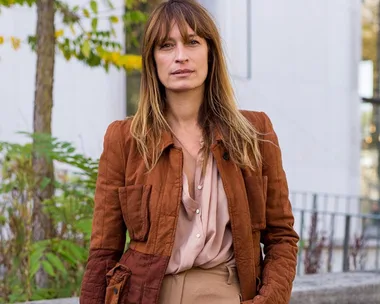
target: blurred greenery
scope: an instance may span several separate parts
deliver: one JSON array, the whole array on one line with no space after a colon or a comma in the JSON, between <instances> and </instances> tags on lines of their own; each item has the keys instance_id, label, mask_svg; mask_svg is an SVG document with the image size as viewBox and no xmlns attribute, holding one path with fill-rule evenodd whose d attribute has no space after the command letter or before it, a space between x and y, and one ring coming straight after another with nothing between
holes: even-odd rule
<instances>
[{"instance_id":1,"label":"blurred greenery","mask_svg":"<svg viewBox=\"0 0 380 304\"><path fill-rule=\"evenodd\" d=\"M2 182L0 186L0 266L0 303L4 303L74 296L79 295L81 281L87 259L92 219L93 201L98 165L98 161L77 153L75 148L69 142L61 142L57 139L47 135L23 133L30 138L30 143L22 144L0 142L0 165ZM33 204L33 196L36 192L37 185L43 186L49 183L48 179L42 183L38 183L32 164L32 155L33 149L44 156L53 160L56 165L55 176L55 195L50 199L44 201L44 210L54 221L54 238L40 241L33 241L32 234ZM49 274L49 288L39 289L35 283L35 275L40 266ZM34 147L31 142L34 137L36 145Z\"/></svg>"}]
</instances>

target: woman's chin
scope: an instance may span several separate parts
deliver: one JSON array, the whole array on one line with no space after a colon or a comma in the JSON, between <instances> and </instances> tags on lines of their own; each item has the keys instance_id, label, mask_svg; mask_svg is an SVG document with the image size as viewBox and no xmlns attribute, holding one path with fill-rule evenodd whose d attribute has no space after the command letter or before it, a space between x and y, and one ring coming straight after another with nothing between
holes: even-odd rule
<instances>
[{"instance_id":1,"label":"woman's chin","mask_svg":"<svg viewBox=\"0 0 380 304\"><path fill-rule=\"evenodd\" d=\"M182 83L184 84L179 84L167 87L167 90L175 92L184 92L194 90L200 87L199 86L199 85L192 84L188 83Z\"/></svg>"}]
</instances>

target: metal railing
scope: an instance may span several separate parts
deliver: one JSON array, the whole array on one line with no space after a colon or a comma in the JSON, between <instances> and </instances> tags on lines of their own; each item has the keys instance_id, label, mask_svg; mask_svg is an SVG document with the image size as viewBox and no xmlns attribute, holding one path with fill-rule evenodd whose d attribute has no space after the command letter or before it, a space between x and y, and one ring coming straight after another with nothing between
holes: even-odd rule
<instances>
[{"instance_id":1,"label":"metal railing","mask_svg":"<svg viewBox=\"0 0 380 304\"><path fill-rule=\"evenodd\" d=\"M370 210L370 206L379 204L379 201L361 197L326 194L322 193L292 192L290 196L295 218L295 228L300 236L298 258L297 275L304 274L334 272L343 272L359 270L370 271L380 269L380 214L374 214L365 210Z\"/></svg>"}]
</instances>

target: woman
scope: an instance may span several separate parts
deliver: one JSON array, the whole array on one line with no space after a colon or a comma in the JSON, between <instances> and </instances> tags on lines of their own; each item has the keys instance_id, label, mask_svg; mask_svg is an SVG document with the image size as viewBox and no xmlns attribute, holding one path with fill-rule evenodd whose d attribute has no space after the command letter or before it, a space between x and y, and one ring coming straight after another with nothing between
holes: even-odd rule
<instances>
[{"instance_id":1,"label":"woman","mask_svg":"<svg viewBox=\"0 0 380 304\"><path fill-rule=\"evenodd\" d=\"M283 170L278 140L267 115L261 112L239 111L235 103L222 51L220 37L216 27L206 10L195 1L185 0L170 0L159 5L147 21L142 48L143 63L139 106L135 116L122 121L115 121L107 129L104 140L104 147L99 166L90 254L82 285L81 303L144 303L148 304L229 303L288 303L295 273L298 235L293 229L293 219L285 174ZM131 239L128 249L124 252L127 230ZM264 259L261 251L260 242L264 245Z\"/></svg>"}]
</instances>

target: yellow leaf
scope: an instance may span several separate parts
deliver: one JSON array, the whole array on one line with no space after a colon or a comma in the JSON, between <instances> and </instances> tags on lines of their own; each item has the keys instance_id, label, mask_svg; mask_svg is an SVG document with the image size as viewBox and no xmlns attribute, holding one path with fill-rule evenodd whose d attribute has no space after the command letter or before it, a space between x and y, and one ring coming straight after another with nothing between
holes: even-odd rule
<instances>
[{"instance_id":1,"label":"yellow leaf","mask_svg":"<svg viewBox=\"0 0 380 304\"><path fill-rule=\"evenodd\" d=\"M90 14L88 10L89 9L83 9L83 15L87 18L91 17L90 16Z\"/></svg>"},{"instance_id":2,"label":"yellow leaf","mask_svg":"<svg viewBox=\"0 0 380 304\"><path fill-rule=\"evenodd\" d=\"M119 18L116 16L110 16L109 19L111 23L118 23L119 22Z\"/></svg>"},{"instance_id":3,"label":"yellow leaf","mask_svg":"<svg viewBox=\"0 0 380 304\"><path fill-rule=\"evenodd\" d=\"M4 37L2 36L0 36L0 45L4 43Z\"/></svg>"},{"instance_id":4,"label":"yellow leaf","mask_svg":"<svg viewBox=\"0 0 380 304\"><path fill-rule=\"evenodd\" d=\"M15 50L19 49L21 41L21 40L15 37L11 37L11 43L14 50Z\"/></svg>"},{"instance_id":5,"label":"yellow leaf","mask_svg":"<svg viewBox=\"0 0 380 304\"><path fill-rule=\"evenodd\" d=\"M60 37L64 35L64 30L62 29L58 30L55 32L55 38L56 38Z\"/></svg>"},{"instance_id":6,"label":"yellow leaf","mask_svg":"<svg viewBox=\"0 0 380 304\"><path fill-rule=\"evenodd\" d=\"M112 52L111 54L111 58L112 62L116 64L116 66L120 57L120 53L116 52Z\"/></svg>"},{"instance_id":7,"label":"yellow leaf","mask_svg":"<svg viewBox=\"0 0 380 304\"><path fill-rule=\"evenodd\" d=\"M90 55L90 50L91 52L90 45L90 44L88 40L85 40L82 46L81 50L84 56L88 58Z\"/></svg>"},{"instance_id":8,"label":"yellow leaf","mask_svg":"<svg viewBox=\"0 0 380 304\"><path fill-rule=\"evenodd\" d=\"M126 55L122 55L121 57L120 55L120 59L119 61L120 65L123 65L127 63L128 61L128 56Z\"/></svg>"},{"instance_id":9,"label":"yellow leaf","mask_svg":"<svg viewBox=\"0 0 380 304\"><path fill-rule=\"evenodd\" d=\"M141 70L142 66L142 60L141 56L137 55L133 55L129 54L130 55L122 55L119 60L120 66L124 67L125 69L130 71L133 70Z\"/></svg>"}]
</instances>

